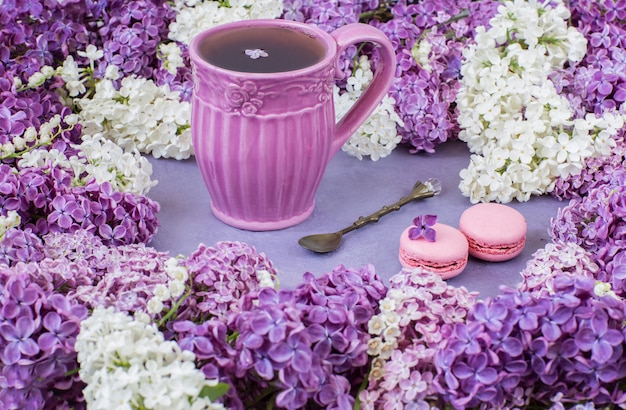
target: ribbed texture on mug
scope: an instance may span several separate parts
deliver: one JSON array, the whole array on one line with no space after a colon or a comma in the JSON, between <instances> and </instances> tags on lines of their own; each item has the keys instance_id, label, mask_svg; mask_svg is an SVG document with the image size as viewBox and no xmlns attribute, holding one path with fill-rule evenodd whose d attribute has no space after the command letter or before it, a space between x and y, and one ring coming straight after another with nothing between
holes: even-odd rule
<instances>
[{"instance_id":1,"label":"ribbed texture on mug","mask_svg":"<svg viewBox=\"0 0 626 410\"><path fill-rule=\"evenodd\" d=\"M295 218L312 209L316 192L327 164L332 137L335 125L332 107L325 102L312 108L286 114L250 117L220 111L200 100L193 102L199 106L193 110L193 141L197 161L210 194L213 208L233 219L241 221L243 226L248 222L277 222Z\"/></svg>"}]
</instances>

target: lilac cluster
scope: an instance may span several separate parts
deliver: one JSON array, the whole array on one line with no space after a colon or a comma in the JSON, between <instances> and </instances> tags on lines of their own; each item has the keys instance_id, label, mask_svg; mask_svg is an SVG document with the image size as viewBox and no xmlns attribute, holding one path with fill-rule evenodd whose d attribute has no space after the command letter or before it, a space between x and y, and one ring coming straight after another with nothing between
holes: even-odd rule
<instances>
[{"instance_id":1,"label":"lilac cluster","mask_svg":"<svg viewBox=\"0 0 626 410\"><path fill-rule=\"evenodd\" d=\"M167 282L168 277L164 266L169 257L167 253L159 252L142 244L121 245L116 247L106 246L103 239L86 230L79 230L72 233L51 233L38 240L29 253L30 261L20 261L12 263L11 269L17 267L31 274L31 280L40 286L47 292L59 292L72 301L76 301L91 309L98 306L113 307L117 310L132 313L139 311L145 312L147 302L153 294L154 286ZM14 241L16 237L24 237L29 231L13 230L8 232ZM17 250L27 253L23 246ZM0 266L5 262L0 260Z\"/></svg>"},{"instance_id":2,"label":"lilac cluster","mask_svg":"<svg viewBox=\"0 0 626 410\"><path fill-rule=\"evenodd\" d=\"M464 322L468 311L474 305L477 294L462 287L454 287L449 285L437 274L419 269L405 270L401 271L390 279L390 287L385 298L379 302L380 313L373 317L368 324L369 331L372 336L368 345L368 352L372 358L367 386L359 395L362 410L405 407L429 408L438 402L432 382L436 371L433 359L445 337L443 330L448 325Z\"/></svg>"},{"instance_id":3,"label":"lilac cluster","mask_svg":"<svg viewBox=\"0 0 626 410\"><path fill-rule=\"evenodd\" d=\"M232 386L224 399L230 408L246 408L243 401L245 397L235 388L241 375L237 371L237 362L240 352L233 347L236 336L235 324L239 314L246 309L250 309L261 290L263 278L273 280L277 273L272 263L264 253L257 252L254 247L238 242L221 241L210 247L202 244L180 263L188 270L189 289L169 320L163 323L165 337L178 342L182 349L192 351L196 356L196 364L208 378L217 379Z\"/></svg>"},{"instance_id":4,"label":"lilac cluster","mask_svg":"<svg viewBox=\"0 0 626 410\"><path fill-rule=\"evenodd\" d=\"M358 270L352 269L340 265L316 279L311 273L304 273L302 283L295 290L297 302L307 307L303 321L312 339L313 345L313 352L326 373L322 381L319 392L314 397L315 403L326 408L353 408L353 397L356 393L355 389L365 378L369 361L367 353L367 345L370 338L367 326L370 319L379 312L379 303L386 295L387 289L382 280L376 273L373 266L367 265Z\"/></svg>"},{"instance_id":5,"label":"lilac cluster","mask_svg":"<svg viewBox=\"0 0 626 410\"><path fill-rule=\"evenodd\" d=\"M302 408L314 393L318 391L325 374L318 359L313 352L311 335L302 320L305 307L297 303L294 292L289 290L278 291L268 288L261 291L258 296L258 305L254 306L238 315L235 326L239 335L236 342L236 347L239 352L236 363L238 377L245 378L249 388L245 390L237 389L245 398L245 408L255 408L271 399L263 395L263 391L276 391L274 400L278 408Z\"/></svg>"},{"instance_id":6,"label":"lilac cluster","mask_svg":"<svg viewBox=\"0 0 626 410\"><path fill-rule=\"evenodd\" d=\"M8 165L0 165L0 211L4 216L9 211L16 211L21 219L21 228L40 236L53 232L74 232L80 229L87 230L102 238L106 245L117 245L149 242L158 228L157 214L159 210L159 204L144 196L116 191L108 183L98 184L92 180L83 186L73 186L72 174L58 168L45 169L39 168L27 168L17 171ZM5 238L3 246L12 247L11 243L7 243ZM10 259L11 264L17 260Z\"/></svg>"},{"instance_id":7,"label":"lilac cluster","mask_svg":"<svg viewBox=\"0 0 626 410\"><path fill-rule=\"evenodd\" d=\"M568 7L572 14L572 22L585 36L589 42L586 56L581 62L554 73L551 78L559 93L567 98L577 117L582 117L588 112L600 114L606 110L619 110L626 100L626 10L623 0L602 0L593 2L581 0L569 2ZM573 175L564 180L559 178L552 194L560 198L571 198L585 195L596 185L610 182L613 172L623 169L626 163L625 129L620 129L616 138L617 146L609 155L599 158L592 158L587 161L586 166L579 175Z\"/></svg>"},{"instance_id":8,"label":"lilac cluster","mask_svg":"<svg viewBox=\"0 0 626 410\"><path fill-rule=\"evenodd\" d=\"M621 110L626 98L626 10L623 0L608 0L592 1L578 0L569 2L568 7L572 14L572 24L582 32L588 40L588 47L586 56L580 63L571 65L553 74L551 78L558 92L567 98L577 117L582 117L588 112L599 114L607 110ZM586 195L598 184L610 183L613 178L613 172L623 170L626 163L626 146L624 142L625 131L621 128L616 139L617 147L607 156L589 159L580 174L557 180L553 194L560 198L575 198Z\"/></svg>"},{"instance_id":9,"label":"lilac cluster","mask_svg":"<svg viewBox=\"0 0 626 410\"><path fill-rule=\"evenodd\" d=\"M411 147L411 152L434 152L436 146L450 139L455 139L458 131L456 120L455 100L459 85L462 51L473 38L474 27L487 24L489 19L494 14L498 3L490 1L447 1L428 0L414 4L404 1L395 2L394 6L390 9L393 19L383 22L375 19L369 22L379 28L388 36L396 48L396 56L398 63L396 77L390 89L390 95L396 100L396 110L405 124L399 131L403 138L402 142ZM427 62L417 61L415 54L423 43L428 44L430 49L424 58Z\"/></svg>"},{"instance_id":10,"label":"lilac cluster","mask_svg":"<svg viewBox=\"0 0 626 410\"><path fill-rule=\"evenodd\" d=\"M626 364L623 323L626 312L625 301L611 294L598 295L594 291L596 284L594 278L576 277L567 274L554 277L554 295L536 298L528 293L508 290L496 298L478 302L465 323L458 323L446 329L445 342L434 358L438 373L435 384L445 400L458 409L477 408L547 406L556 402L563 403L592 402L597 405L622 404L626 403L626 391L620 381L625 375Z\"/></svg>"},{"instance_id":11,"label":"lilac cluster","mask_svg":"<svg viewBox=\"0 0 626 410\"><path fill-rule=\"evenodd\" d=\"M146 310L146 302L152 295L156 285L166 282L167 278L164 268L168 255L140 244L111 247L104 245L102 239L85 230L80 230L73 233L49 233L40 240L38 261L29 263L19 262L10 267L0 262L0 403L3 408L84 408L82 393L84 385L78 376L78 366L74 343L81 321L88 317L88 311L98 306L113 306L116 310L132 313Z\"/></svg>"},{"instance_id":12,"label":"lilac cluster","mask_svg":"<svg viewBox=\"0 0 626 410\"><path fill-rule=\"evenodd\" d=\"M353 408L355 391L367 370L367 322L376 312L378 300L386 294L386 287L370 266L357 271L340 266L318 278L309 273L305 273L303 283L293 290L276 290L272 287L259 287L255 271L273 269L263 254L258 254L250 247L241 244L224 242L213 248L201 247L185 262L195 290L184 301L175 317L166 326L165 335L176 340L183 349L196 353L197 365L208 377L215 378L232 386L224 398L224 404L233 409L254 408L265 408L266 403L271 402L278 408L297 408L310 405L326 408ZM216 287L222 277L226 286L237 285L229 290L239 296L232 300L220 301L222 287ZM203 277L205 282L210 278L211 287L197 281Z\"/></svg>"},{"instance_id":13,"label":"lilac cluster","mask_svg":"<svg viewBox=\"0 0 626 410\"><path fill-rule=\"evenodd\" d=\"M179 319L188 319L197 322L203 318L216 317L226 322L239 312L241 300L247 294L256 294L261 288L261 276L266 273L272 280L277 273L271 261L264 253L258 253L254 247L241 242L221 241L212 246L201 244L182 264L188 269L191 280L193 291L187 300L181 307L177 315Z\"/></svg>"},{"instance_id":14,"label":"lilac cluster","mask_svg":"<svg viewBox=\"0 0 626 410\"><path fill-rule=\"evenodd\" d=\"M81 65L88 65L88 59L76 53L85 50L89 44L105 51L105 55L96 68L96 76L101 77L109 64L117 64L123 74L135 74L153 78L157 84L170 83L174 89L183 91L183 95L188 99L191 86L191 77L189 68L181 69L176 76L167 73L157 55L157 44L167 40L168 25L176 16L168 1L144 1L116 0L104 3L87 0L55 1L38 0L26 1L7 0L0 3L0 143L5 143L22 134L26 128L32 126L38 129L41 123L60 113L64 105L57 92L62 86L62 82L53 79L48 81L45 86L32 89L22 87L34 73L39 72L44 66L57 67L70 55ZM188 55L185 47L184 56Z\"/></svg>"},{"instance_id":15,"label":"lilac cluster","mask_svg":"<svg viewBox=\"0 0 626 410\"><path fill-rule=\"evenodd\" d=\"M521 291L530 293L535 297L540 298L554 293L554 278L559 275L567 274L576 277L600 278L602 273L599 267L594 261L593 255L575 243L557 240L548 244L543 248L536 251L533 255L532 259L527 262L525 267L521 272L522 279L517 288Z\"/></svg>"},{"instance_id":16,"label":"lilac cluster","mask_svg":"<svg viewBox=\"0 0 626 410\"><path fill-rule=\"evenodd\" d=\"M572 242L577 244L592 254L595 262L602 268L607 276L599 278L607 282L611 282L616 292L624 295L625 289L623 274L610 274L614 270L615 262L611 264L610 273L607 265L626 250L626 170L622 168L610 174L610 180L605 183L594 186L584 197L572 199L568 205L560 209L556 217L552 220L550 233L554 241Z\"/></svg>"},{"instance_id":17,"label":"lilac cluster","mask_svg":"<svg viewBox=\"0 0 626 410\"><path fill-rule=\"evenodd\" d=\"M385 294L385 287L370 266L356 272L340 266L316 280L311 274L305 274L304 283L293 290L277 290L266 288L260 292L256 303L248 303L248 308L237 317L235 323L238 336L235 346L239 352L236 365L240 380L237 390L247 398L245 402L246 408L255 408L271 400L279 408L301 408L308 404L325 408L350 409L354 406L354 390L364 377L368 365L367 350L368 335L367 322L375 313L376 301Z\"/></svg>"},{"instance_id":18,"label":"lilac cluster","mask_svg":"<svg viewBox=\"0 0 626 410\"><path fill-rule=\"evenodd\" d=\"M134 1L120 0L114 0L108 3L105 24L99 29L98 33L102 38L102 46L104 53L104 59L98 69L103 75L107 65L112 64L118 67L122 76L127 76L133 74L147 78L151 78L160 65L157 56L158 44L167 39L168 27L175 17L175 12L169 5L167 1L160 0L156 1L138 0Z\"/></svg>"},{"instance_id":19,"label":"lilac cluster","mask_svg":"<svg viewBox=\"0 0 626 410\"><path fill-rule=\"evenodd\" d=\"M60 113L63 105L56 92L60 85L54 82L34 90L20 91L21 84L26 84L30 76L40 71L43 66L55 66L60 64L67 56L85 48L92 41L91 37L97 32L97 22L102 16L103 7L99 2L85 1L59 2L39 0L25 1L8 0L0 3L0 143L4 143L22 134L25 129L32 126L38 129L40 124L48 120L55 114ZM19 79L17 84L13 78Z\"/></svg>"},{"instance_id":20,"label":"lilac cluster","mask_svg":"<svg viewBox=\"0 0 626 410\"><path fill-rule=\"evenodd\" d=\"M84 408L82 401L82 390L84 386L77 373L77 355L74 349L74 343L79 330L79 323L89 315L87 309L82 305L36 281L31 273L38 268L33 264L20 264L11 268L0 264L0 310L2 314L0 325L0 403L3 408L19 408L23 409L46 408Z\"/></svg>"},{"instance_id":21,"label":"lilac cluster","mask_svg":"<svg viewBox=\"0 0 626 410\"><path fill-rule=\"evenodd\" d=\"M349 23L358 22L370 24L382 30L391 41L396 51L398 66L395 79L390 89L390 95L396 100L396 109L405 125L398 130L403 137L402 141L411 147L411 152L434 152L435 146L449 139L454 139L458 130L456 123L455 101L460 73L462 50L472 40L475 27L487 24L490 17L494 15L499 2L489 0L475 1L429 0L418 2L403 0L391 2L346 0L338 1L292 1L285 1L285 13L284 17L317 25L328 31ZM418 64L414 53L423 41L429 43L430 51L425 57L428 61L426 66ZM347 75L352 68L352 60L357 52L356 48L351 48L342 67ZM377 59L375 48L366 47L361 51L371 55L374 67Z\"/></svg>"},{"instance_id":22,"label":"lilac cluster","mask_svg":"<svg viewBox=\"0 0 626 410\"><path fill-rule=\"evenodd\" d=\"M165 262L169 257L167 253L159 252L154 249L143 244L135 244L112 247L104 246L98 237L90 237L85 233L86 241L102 251L106 249L106 253L91 253L92 260L88 265L82 257L72 263L66 258L54 260L45 259L40 264L42 271L46 271L59 281L64 280L71 280L66 283L68 296L79 301L91 309L100 306L108 307L113 306L116 310L130 313L141 312L146 312L147 301L153 296L155 287L160 284L167 283L167 276L164 266ZM59 242L66 242L64 236L73 241L71 237L77 235L52 235ZM65 273L64 277L60 278L60 273ZM75 271L78 266L82 271Z\"/></svg>"},{"instance_id":23,"label":"lilac cluster","mask_svg":"<svg viewBox=\"0 0 626 410\"><path fill-rule=\"evenodd\" d=\"M579 64L568 67L564 70L555 74L552 80L557 87L557 91L567 97L575 111L580 117L586 112L594 112L599 115L605 110L617 109L626 99L626 21L626 10L622 0L601 0L597 1L577 0L568 2L568 7L572 14L571 23L582 32L588 40L588 46L587 55Z\"/></svg>"}]
</instances>

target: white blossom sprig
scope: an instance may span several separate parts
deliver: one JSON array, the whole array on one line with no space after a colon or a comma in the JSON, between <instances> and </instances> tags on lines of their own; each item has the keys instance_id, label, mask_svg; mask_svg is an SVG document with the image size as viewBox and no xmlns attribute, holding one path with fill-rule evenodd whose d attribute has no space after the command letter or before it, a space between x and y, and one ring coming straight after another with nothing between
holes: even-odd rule
<instances>
[{"instance_id":1,"label":"white blossom sprig","mask_svg":"<svg viewBox=\"0 0 626 410\"><path fill-rule=\"evenodd\" d=\"M397 126L402 126L403 122L394 109L395 101L392 97L386 95L367 119L342 147L343 151L361 160L365 156L369 156L371 160L376 161L389 155L400 142L402 138L397 131ZM340 94L340 87L334 86L334 99L336 119L338 120L346 114L367 87L372 80L373 73L367 56L360 56L353 73L347 80L346 91Z\"/></svg>"},{"instance_id":2,"label":"white blossom sprig","mask_svg":"<svg viewBox=\"0 0 626 410\"><path fill-rule=\"evenodd\" d=\"M460 128L459 139L466 142L472 154L469 166L461 171L460 191L473 202L486 201L509 202L514 199L525 202L531 195L551 192L557 178L579 173L587 158L610 151L616 144L612 138L623 123L621 116L607 112L601 119L591 115L581 119L573 119L573 112L566 99L558 94L548 75L555 69L562 67L568 61L580 61L586 52L586 38L579 32L566 24L571 12L559 1L550 6L540 2L515 0L506 2L498 8L498 13L490 22L491 28L477 27L474 44L464 50L461 87L457 96L458 120Z\"/></svg>"},{"instance_id":3,"label":"white blossom sprig","mask_svg":"<svg viewBox=\"0 0 626 410\"><path fill-rule=\"evenodd\" d=\"M104 79L95 86L95 94L90 98L82 98L78 102L84 133L91 135L100 134L113 141L126 150L137 150L143 153L150 153L155 157L175 158L179 160L189 158L193 151L191 141L190 116L190 102L180 101L178 92L171 91L167 85L158 86L151 80L135 76L130 76L122 79L118 90L114 85L112 80Z\"/></svg>"},{"instance_id":4,"label":"white blossom sprig","mask_svg":"<svg viewBox=\"0 0 626 410\"><path fill-rule=\"evenodd\" d=\"M152 164L136 150L124 150L113 142L105 138L100 134L82 136L82 143L72 146L77 149L78 154L68 157L62 152L56 149L30 149L19 152L17 164L19 168L34 168L58 167L72 172L74 176L73 185L84 185L87 180L94 178L97 183L101 184L105 182L109 182L114 190L142 195L147 194L152 187L156 185L158 181L152 180ZM35 131L37 143L31 147L39 147L50 144L42 142L55 139L50 136L50 122L42 125L38 135ZM51 124L56 124L56 119ZM67 115L64 120L67 121Z\"/></svg>"},{"instance_id":5,"label":"white blossom sprig","mask_svg":"<svg viewBox=\"0 0 626 410\"><path fill-rule=\"evenodd\" d=\"M75 348L80 366L80 378L88 384L82 392L90 409L136 408L149 409L203 409L220 410L224 409L223 405L214 403L208 398L209 391L223 389L217 380L207 380L201 370L195 367L195 354L189 351L182 350L175 341L165 341L163 335L154 324L150 324L146 314L133 318L124 313L99 307L95 309L90 317L81 322L81 328L76 340Z\"/></svg>"},{"instance_id":6,"label":"white blossom sprig","mask_svg":"<svg viewBox=\"0 0 626 410\"><path fill-rule=\"evenodd\" d=\"M15 159L23 158L24 156L36 151L40 148L49 146L54 143L55 139L65 132L68 132L73 130L78 121L78 117L72 114L65 116L62 120L61 115L56 114L48 121L40 125L39 130L32 126L26 129L24 133L20 136L13 137L13 139L5 143L0 145L0 160Z\"/></svg>"},{"instance_id":7,"label":"white blossom sprig","mask_svg":"<svg viewBox=\"0 0 626 410\"><path fill-rule=\"evenodd\" d=\"M173 7L177 13L175 21L170 24L168 37L172 40L178 41L184 44L189 44L192 38L202 31L220 24L242 20L259 19L271 19L281 17L283 10L283 0L230 0L226 1L174 0Z\"/></svg>"}]
</instances>

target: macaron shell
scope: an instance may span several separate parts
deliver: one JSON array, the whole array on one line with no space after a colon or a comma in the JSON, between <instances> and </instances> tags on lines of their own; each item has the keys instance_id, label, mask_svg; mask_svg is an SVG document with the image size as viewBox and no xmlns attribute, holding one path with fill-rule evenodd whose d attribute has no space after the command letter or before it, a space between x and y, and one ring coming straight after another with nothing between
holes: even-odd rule
<instances>
[{"instance_id":1,"label":"macaron shell","mask_svg":"<svg viewBox=\"0 0 626 410\"><path fill-rule=\"evenodd\" d=\"M408 232L411 227L407 227L402 233L400 239L399 259L403 267L408 268L414 268L418 267L435 272L440 275L444 280L458 275L465 269L468 257L468 242L465 236L458 230L450 226L438 223L433 226L436 232L436 240L431 242L423 238L413 240L408 237Z\"/></svg>"},{"instance_id":2,"label":"macaron shell","mask_svg":"<svg viewBox=\"0 0 626 410\"><path fill-rule=\"evenodd\" d=\"M481 203L473 206L464 211L459 222L459 230L467 237L469 244L469 254L477 258L487 261L496 262L509 260L519 255L525 246L527 227L526 221L522 214L510 206L494 203Z\"/></svg>"}]
</instances>

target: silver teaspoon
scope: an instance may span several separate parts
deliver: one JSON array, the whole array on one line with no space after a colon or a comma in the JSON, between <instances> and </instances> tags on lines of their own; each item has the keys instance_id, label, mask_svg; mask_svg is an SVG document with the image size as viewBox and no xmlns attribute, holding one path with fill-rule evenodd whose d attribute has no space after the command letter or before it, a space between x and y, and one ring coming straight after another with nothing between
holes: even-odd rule
<instances>
[{"instance_id":1,"label":"silver teaspoon","mask_svg":"<svg viewBox=\"0 0 626 410\"><path fill-rule=\"evenodd\" d=\"M417 181L408 196L402 198L392 205L384 206L378 211L366 217L360 217L351 225L339 231L332 233L308 235L299 239L298 242L303 248L319 253L327 253L336 250L340 245L343 235L372 222L376 222L383 216L393 211L396 211L406 204L415 200L427 198L438 195L441 191L441 182L435 178L431 178L425 182Z\"/></svg>"}]
</instances>

